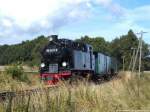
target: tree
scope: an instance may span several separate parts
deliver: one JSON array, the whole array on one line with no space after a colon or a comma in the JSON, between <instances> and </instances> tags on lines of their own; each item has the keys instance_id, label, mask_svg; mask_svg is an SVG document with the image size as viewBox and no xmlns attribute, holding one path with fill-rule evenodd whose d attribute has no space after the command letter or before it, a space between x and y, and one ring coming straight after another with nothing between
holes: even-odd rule
<instances>
[{"instance_id":1,"label":"tree","mask_svg":"<svg viewBox=\"0 0 150 112\"><path fill-rule=\"evenodd\" d=\"M133 53L132 48L138 48L138 45L139 41L137 37L132 30L129 30L128 34L126 35L124 35L119 38L114 39L111 43L110 47L111 51L111 55L113 55L115 57L122 63L123 57L125 57L125 69L128 69L131 59L132 53ZM143 42L143 58L148 52L148 48L147 44ZM144 59L143 62L144 64Z\"/></svg>"},{"instance_id":2,"label":"tree","mask_svg":"<svg viewBox=\"0 0 150 112\"><path fill-rule=\"evenodd\" d=\"M4 65L8 64L17 63L15 62L23 63L31 65L36 65L40 63L40 50L48 43L48 39L47 38L43 36L39 36L38 38L31 41L24 41L20 44L12 45L7 46L9 45L0 46L0 65Z\"/></svg>"},{"instance_id":3,"label":"tree","mask_svg":"<svg viewBox=\"0 0 150 112\"><path fill-rule=\"evenodd\" d=\"M108 47L109 49L108 45L109 47L109 43L105 41L106 40L102 37L99 37L91 38L88 36L83 36L85 37L80 37L82 38L75 41L86 43L89 44L93 46L93 51L104 53L108 55L110 54L109 51Z\"/></svg>"},{"instance_id":4,"label":"tree","mask_svg":"<svg viewBox=\"0 0 150 112\"><path fill-rule=\"evenodd\" d=\"M93 46L93 51L100 52L113 57L117 58L117 59L122 65L122 61L123 55L125 58L125 69L127 69L131 60L132 52L131 48L137 48L139 40L138 39L132 30L128 30L130 31L125 35L123 35L118 38L116 38L110 42L104 41L106 40L102 37L94 37L84 36L79 39L76 40L76 41L85 43L89 44ZM37 65L40 63L40 59L41 57L40 52L44 47L44 46L48 44L48 38L42 35L33 40L29 41L23 41L22 43L14 45L6 45L0 46L0 65L3 65L15 63L17 62L30 65ZM148 53L148 46L143 40L142 64L144 69L144 67L146 67L150 66L148 62L144 60L144 58ZM121 64L120 66L122 66Z\"/></svg>"}]
</instances>

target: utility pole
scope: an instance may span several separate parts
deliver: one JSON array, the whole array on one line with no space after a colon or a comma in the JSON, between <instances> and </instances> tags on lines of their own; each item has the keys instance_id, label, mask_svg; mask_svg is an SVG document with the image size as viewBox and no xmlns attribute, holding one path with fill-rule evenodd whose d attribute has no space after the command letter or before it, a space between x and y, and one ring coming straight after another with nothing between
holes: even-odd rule
<instances>
[{"instance_id":1,"label":"utility pole","mask_svg":"<svg viewBox=\"0 0 150 112\"><path fill-rule=\"evenodd\" d=\"M141 31L140 33L136 33L140 35L139 42L139 52L140 50L139 59L139 78L141 74L141 67L142 61L141 63L142 55L142 44L143 34L148 33L146 32Z\"/></svg>"},{"instance_id":2,"label":"utility pole","mask_svg":"<svg viewBox=\"0 0 150 112\"><path fill-rule=\"evenodd\" d=\"M129 71L132 69L130 68L134 66L133 65L135 58L136 52L136 48L133 48L132 46L131 50L133 50L133 51L130 63L129 67Z\"/></svg>"},{"instance_id":3,"label":"utility pole","mask_svg":"<svg viewBox=\"0 0 150 112\"><path fill-rule=\"evenodd\" d=\"M125 56L122 56L123 60L123 72L125 69Z\"/></svg>"},{"instance_id":4,"label":"utility pole","mask_svg":"<svg viewBox=\"0 0 150 112\"><path fill-rule=\"evenodd\" d=\"M137 52L137 55L139 50L139 72L138 77L139 75L138 82L138 97L140 94L140 82L141 70L141 66L142 62L141 64L142 54L142 42L143 34L148 32L145 32L141 31L140 33L136 33L140 35L139 42L139 44ZM136 61L136 60L135 59L135 61Z\"/></svg>"},{"instance_id":5,"label":"utility pole","mask_svg":"<svg viewBox=\"0 0 150 112\"><path fill-rule=\"evenodd\" d=\"M138 46L136 53L135 52L135 57L133 61L132 74L134 71L135 67L138 55L139 52L140 40Z\"/></svg>"}]
</instances>

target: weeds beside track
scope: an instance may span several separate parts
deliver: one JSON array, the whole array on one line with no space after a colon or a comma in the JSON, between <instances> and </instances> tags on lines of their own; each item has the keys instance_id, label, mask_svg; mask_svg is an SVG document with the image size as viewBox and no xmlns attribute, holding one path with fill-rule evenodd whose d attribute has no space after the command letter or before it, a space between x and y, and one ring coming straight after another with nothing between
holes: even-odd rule
<instances>
[{"instance_id":1,"label":"weeds beside track","mask_svg":"<svg viewBox=\"0 0 150 112\"><path fill-rule=\"evenodd\" d=\"M13 112L11 111L18 112L114 112L118 110L120 111L125 110L150 110L150 79L149 75L146 75L141 77L140 84L140 89L138 89L138 83L136 78L126 80L126 79L121 78L117 79L115 78L109 81L104 82L100 84L98 84L88 83L83 81L79 81L77 85L71 85L68 83L60 83L57 89L49 89L41 90L41 92L34 92L30 94L20 95L22 96L16 96L12 98L6 99L5 101L1 102L0 103L0 112ZM43 88L42 85L41 88ZM22 87L21 90L23 90Z\"/></svg>"}]
</instances>

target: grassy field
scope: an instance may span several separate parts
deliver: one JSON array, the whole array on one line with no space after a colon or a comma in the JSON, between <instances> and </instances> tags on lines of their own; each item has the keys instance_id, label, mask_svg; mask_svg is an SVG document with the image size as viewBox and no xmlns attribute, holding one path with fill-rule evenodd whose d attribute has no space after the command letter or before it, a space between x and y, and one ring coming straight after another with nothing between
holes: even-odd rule
<instances>
[{"instance_id":1,"label":"grassy field","mask_svg":"<svg viewBox=\"0 0 150 112\"><path fill-rule=\"evenodd\" d=\"M89 83L85 81L80 82L80 81L75 85L70 85L69 83L65 82L60 82L59 87L55 89L45 90L39 93L36 93L20 97L16 97L12 99L11 98L5 101L0 103L0 112L55 112L123 112L120 110L130 110L129 112L132 110L150 110L150 74L145 74L141 76L140 81L136 76L134 77L130 78L124 73L122 72L118 75L122 77L120 77L107 82L105 82L99 85L95 85L94 83ZM31 87L32 86L37 86L42 88L44 86L40 82L36 76L30 76L30 78L33 77L31 81L31 83L21 82L16 80L12 80L8 75L1 73L0 76L0 91L9 90L14 91L26 89Z\"/></svg>"}]
</instances>

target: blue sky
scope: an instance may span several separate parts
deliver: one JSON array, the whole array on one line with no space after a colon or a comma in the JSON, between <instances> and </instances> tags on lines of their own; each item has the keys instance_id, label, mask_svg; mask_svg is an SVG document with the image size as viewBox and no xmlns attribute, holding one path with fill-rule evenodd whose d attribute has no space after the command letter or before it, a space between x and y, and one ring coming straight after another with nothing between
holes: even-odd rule
<instances>
[{"instance_id":1,"label":"blue sky","mask_svg":"<svg viewBox=\"0 0 150 112\"><path fill-rule=\"evenodd\" d=\"M89 0L32 0L0 0L0 45L5 44L14 44L19 43L24 40L29 40L33 39L38 36L43 34L45 35L58 34L61 38L65 38L74 39L82 37L80 36L88 35L92 37L99 36L104 37L108 42L115 38L127 33L129 29L133 29L134 32L139 32L142 30L148 32L148 33L144 35L144 40L150 44L150 6L150 1L148 0Z\"/></svg>"}]
</instances>

